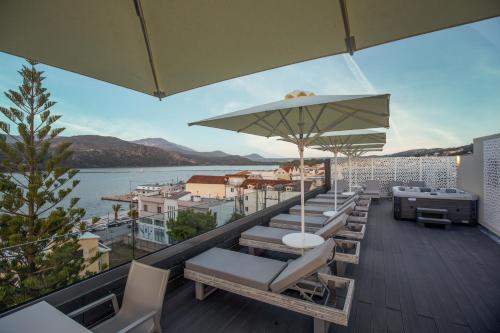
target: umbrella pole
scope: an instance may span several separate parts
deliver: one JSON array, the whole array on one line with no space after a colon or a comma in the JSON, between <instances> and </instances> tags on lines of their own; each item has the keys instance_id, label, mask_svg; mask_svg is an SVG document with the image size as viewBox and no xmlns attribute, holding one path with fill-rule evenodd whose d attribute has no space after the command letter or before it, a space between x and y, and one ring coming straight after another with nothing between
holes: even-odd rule
<instances>
[{"instance_id":1,"label":"umbrella pole","mask_svg":"<svg viewBox=\"0 0 500 333\"><path fill-rule=\"evenodd\" d=\"M337 168L337 152L335 152L334 155L334 174L335 178L334 183L334 211L337 211L337 175L338 177Z\"/></svg>"},{"instance_id":2,"label":"umbrella pole","mask_svg":"<svg viewBox=\"0 0 500 333\"><path fill-rule=\"evenodd\" d=\"M352 179L351 181L352 176L351 165L351 157L352 156L348 155L348 159L349 175L349 192L352 192Z\"/></svg>"},{"instance_id":3,"label":"umbrella pole","mask_svg":"<svg viewBox=\"0 0 500 333\"><path fill-rule=\"evenodd\" d=\"M305 232L305 209L304 204L305 206L304 191L304 144L300 142L299 146L300 164L300 176L301 198L301 233L304 234Z\"/></svg>"}]
</instances>

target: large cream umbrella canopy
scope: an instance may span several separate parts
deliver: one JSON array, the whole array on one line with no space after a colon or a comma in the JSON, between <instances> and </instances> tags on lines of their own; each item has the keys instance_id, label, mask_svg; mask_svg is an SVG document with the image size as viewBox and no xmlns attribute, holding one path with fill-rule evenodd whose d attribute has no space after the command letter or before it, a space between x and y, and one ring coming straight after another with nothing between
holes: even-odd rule
<instances>
[{"instance_id":1,"label":"large cream umbrella canopy","mask_svg":"<svg viewBox=\"0 0 500 333\"><path fill-rule=\"evenodd\" d=\"M386 134L387 133L373 130L358 130L354 131L348 131L327 133L319 137L314 142L314 146L312 148L324 151L328 151L334 154L334 211L325 212L325 215L330 216L336 215L337 211L337 176L338 154L345 152L349 154L352 151L359 151L371 149L379 149L383 147L386 142Z\"/></svg>"},{"instance_id":2,"label":"large cream umbrella canopy","mask_svg":"<svg viewBox=\"0 0 500 333\"><path fill-rule=\"evenodd\" d=\"M390 0L378 1L362 0L258 1L236 0L200 1L134 0L1 0L0 5L0 51L37 61L155 96L162 97L244 75L317 58L360 50L377 45L500 15L500 0Z\"/></svg>"},{"instance_id":3,"label":"large cream umbrella canopy","mask_svg":"<svg viewBox=\"0 0 500 333\"><path fill-rule=\"evenodd\" d=\"M304 148L312 144L324 133L332 131L389 127L389 95L326 95L318 96L308 93L298 93L294 92L291 99L288 94L286 99L262 105L191 123L189 125L198 125L228 130L267 137L278 137L283 140L297 145L299 151L301 180L301 231L302 239L306 238L304 219ZM294 94L299 97L292 98Z\"/></svg>"}]
</instances>

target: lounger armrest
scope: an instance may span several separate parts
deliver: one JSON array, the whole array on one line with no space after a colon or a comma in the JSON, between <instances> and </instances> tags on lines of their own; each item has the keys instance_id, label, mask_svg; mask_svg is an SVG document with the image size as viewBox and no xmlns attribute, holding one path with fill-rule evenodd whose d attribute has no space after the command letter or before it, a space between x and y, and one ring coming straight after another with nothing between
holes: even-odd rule
<instances>
[{"instance_id":1,"label":"lounger armrest","mask_svg":"<svg viewBox=\"0 0 500 333\"><path fill-rule=\"evenodd\" d=\"M118 312L119 308L117 299L116 294L112 293L102 298L75 310L68 314L68 316L72 318L84 313L89 310L95 307L105 303L111 300L115 314Z\"/></svg>"},{"instance_id":2,"label":"lounger armrest","mask_svg":"<svg viewBox=\"0 0 500 333\"><path fill-rule=\"evenodd\" d=\"M156 316L157 312L158 311L152 311L139 318L130 324L118 331L116 332L119 333L125 333L130 331L138 326L142 324L146 321ZM159 332L157 320L155 320L155 332Z\"/></svg>"}]
</instances>

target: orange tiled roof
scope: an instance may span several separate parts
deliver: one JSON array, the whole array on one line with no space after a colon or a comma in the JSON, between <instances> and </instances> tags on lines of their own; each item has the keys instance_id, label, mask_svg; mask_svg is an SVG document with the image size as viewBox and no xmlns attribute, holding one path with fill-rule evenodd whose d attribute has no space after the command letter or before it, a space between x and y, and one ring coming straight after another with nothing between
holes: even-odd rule
<instances>
[{"instance_id":1,"label":"orange tiled roof","mask_svg":"<svg viewBox=\"0 0 500 333\"><path fill-rule=\"evenodd\" d=\"M193 175L187 182L187 184L191 183L204 184L220 184L222 185L226 183L226 178L225 176L221 176L201 175Z\"/></svg>"}]
</instances>

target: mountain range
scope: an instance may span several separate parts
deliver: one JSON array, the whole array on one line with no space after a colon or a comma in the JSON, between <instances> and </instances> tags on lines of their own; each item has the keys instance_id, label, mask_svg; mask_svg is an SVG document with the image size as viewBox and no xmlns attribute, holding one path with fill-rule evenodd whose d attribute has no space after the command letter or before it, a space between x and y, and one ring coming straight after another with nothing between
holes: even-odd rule
<instances>
[{"instance_id":1,"label":"mountain range","mask_svg":"<svg viewBox=\"0 0 500 333\"><path fill-rule=\"evenodd\" d=\"M55 139L54 144L62 142L71 142L74 153L67 163L68 166L83 168L102 167L140 167L194 165L244 165L267 164L277 164L291 162L295 158L265 158L258 154L238 155L232 155L219 150L204 152L197 151L189 147L170 142L161 138L149 138L132 141L126 141L115 137L91 135L80 135L68 137L59 137ZM385 156L449 156L467 154L472 153L472 145L460 146L462 147L447 148L417 149L400 152Z\"/></svg>"}]
</instances>

